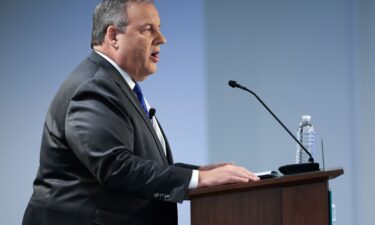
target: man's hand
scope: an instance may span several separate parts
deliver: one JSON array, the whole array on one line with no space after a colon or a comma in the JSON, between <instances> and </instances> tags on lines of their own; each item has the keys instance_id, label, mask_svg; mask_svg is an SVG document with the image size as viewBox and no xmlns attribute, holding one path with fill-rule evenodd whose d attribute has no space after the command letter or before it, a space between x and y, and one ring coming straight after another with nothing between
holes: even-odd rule
<instances>
[{"instance_id":1,"label":"man's hand","mask_svg":"<svg viewBox=\"0 0 375 225\"><path fill-rule=\"evenodd\" d=\"M215 164L212 164L204 166L201 166L199 169L199 171L206 171L214 169L220 167L227 165L235 165L232 163L219 163Z\"/></svg>"},{"instance_id":2,"label":"man's hand","mask_svg":"<svg viewBox=\"0 0 375 225\"><path fill-rule=\"evenodd\" d=\"M231 163L223 163L219 164L215 164L202 167L199 170L199 177L198 188L203 187L207 187L235 183L244 183L252 181L257 181L260 179L256 175L246 169L242 167L236 166Z\"/></svg>"}]
</instances>

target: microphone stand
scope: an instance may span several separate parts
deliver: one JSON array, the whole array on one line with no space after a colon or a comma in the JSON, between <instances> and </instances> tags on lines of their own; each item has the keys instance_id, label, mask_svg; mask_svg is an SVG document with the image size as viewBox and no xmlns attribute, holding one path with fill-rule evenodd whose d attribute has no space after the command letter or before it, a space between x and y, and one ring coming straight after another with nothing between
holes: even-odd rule
<instances>
[{"instance_id":1,"label":"microphone stand","mask_svg":"<svg viewBox=\"0 0 375 225\"><path fill-rule=\"evenodd\" d=\"M279 167L279 171L284 174L286 175L302 173L304 172L319 171L319 164L315 162L310 152L303 145L290 131L281 121L264 102L260 99L256 93L241 85L236 82L237 81L230 80L227 84L233 88L239 88L252 94L266 109L287 132L299 145L308 155L309 157L309 162L307 163L292 164L281 166Z\"/></svg>"}]
</instances>

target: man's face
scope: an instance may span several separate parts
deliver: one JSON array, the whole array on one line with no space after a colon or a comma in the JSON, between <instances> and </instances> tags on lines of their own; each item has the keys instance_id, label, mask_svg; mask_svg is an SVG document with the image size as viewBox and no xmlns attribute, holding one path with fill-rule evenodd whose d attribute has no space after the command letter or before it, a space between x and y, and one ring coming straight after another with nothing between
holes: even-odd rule
<instances>
[{"instance_id":1,"label":"man's face","mask_svg":"<svg viewBox=\"0 0 375 225\"><path fill-rule=\"evenodd\" d=\"M118 41L118 48L116 54L116 63L123 69L136 81L143 81L147 76L156 72L159 59L160 45L165 43L166 41L160 30L160 19L157 10L153 4L141 3L130 3L127 10L128 14L128 25L124 28L123 32L119 32L117 35Z\"/></svg>"}]
</instances>

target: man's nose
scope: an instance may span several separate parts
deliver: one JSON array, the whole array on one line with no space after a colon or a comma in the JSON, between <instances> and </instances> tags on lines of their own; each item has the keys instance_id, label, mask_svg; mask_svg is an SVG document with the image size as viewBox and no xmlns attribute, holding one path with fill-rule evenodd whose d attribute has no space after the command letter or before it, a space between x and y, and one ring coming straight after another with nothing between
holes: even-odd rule
<instances>
[{"instance_id":1,"label":"man's nose","mask_svg":"<svg viewBox=\"0 0 375 225\"><path fill-rule=\"evenodd\" d=\"M155 44L160 44L158 45L165 44L167 40L166 39L164 35L163 35L161 31L159 31L155 40Z\"/></svg>"}]
</instances>

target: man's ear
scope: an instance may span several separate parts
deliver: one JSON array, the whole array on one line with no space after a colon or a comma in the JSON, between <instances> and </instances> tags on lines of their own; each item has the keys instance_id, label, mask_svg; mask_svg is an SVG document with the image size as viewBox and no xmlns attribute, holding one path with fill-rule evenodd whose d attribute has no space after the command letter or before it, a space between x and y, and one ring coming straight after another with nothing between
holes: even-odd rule
<instances>
[{"instance_id":1,"label":"man's ear","mask_svg":"<svg viewBox=\"0 0 375 225\"><path fill-rule=\"evenodd\" d=\"M116 49L118 49L118 40L117 38L118 30L115 26L111 25L109 27L108 25L107 31L105 37L107 43L111 46Z\"/></svg>"}]
</instances>

